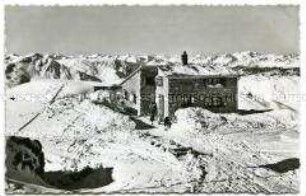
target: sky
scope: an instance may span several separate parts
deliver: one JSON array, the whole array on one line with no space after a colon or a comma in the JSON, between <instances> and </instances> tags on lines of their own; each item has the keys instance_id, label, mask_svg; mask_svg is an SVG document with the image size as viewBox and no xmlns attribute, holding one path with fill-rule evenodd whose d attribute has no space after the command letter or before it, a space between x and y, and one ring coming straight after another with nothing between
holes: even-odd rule
<instances>
[{"instance_id":1,"label":"sky","mask_svg":"<svg viewBox=\"0 0 306 196\"><path fill-rule=\"evenodd\" d=\"M185 50L192 53L226 53L244 51L253 51L267 53L287 54L299 52L299 7L295 6L241 6L235 7L217 6L213 7L208 6L98 6L61 7L57 6L41 7L29 6L5 6L5 23L6 51L10 53L25 54L35 52L43 53L88 54L100 53L105 54L177 54Z\"/></svg>"}]
</instances>

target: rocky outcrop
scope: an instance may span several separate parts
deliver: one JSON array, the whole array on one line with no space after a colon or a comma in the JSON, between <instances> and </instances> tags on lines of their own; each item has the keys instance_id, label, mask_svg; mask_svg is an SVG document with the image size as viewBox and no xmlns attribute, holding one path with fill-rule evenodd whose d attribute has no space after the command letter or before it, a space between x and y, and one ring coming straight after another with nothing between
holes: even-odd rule
<instances>
[{"instance_id":1,"label":"rocky outcrop","mask_svg":"<svg viewBox=\"0 0 306 196\"><path fill-rule=\"evenodd\" d=\"M61 171L45 172L44 169L45 161L41 143L37 140L32 140L27 138L12 136L6 139L6 159L5 163L6 167L6 179L8 182L20 184L34 184L34 185L67 190L70 190L82 188L94 188L101 187L113 182L112 175L113 168L105 168L101 167L93 169L94 168L87 167L79 171L74 172L72 171Z\"/></svg>"},{"instance_id":2,"label":"rocky outcrop","mask_svg":"<svg viewBox=\"0 0 306 196\"><path fill-rule=\"evenodd\" d=\"M45 184L41 177L42 177L44 170L45 161L41 143L39 141L21 137L12 136L7 138L6 139L6 159L5 163L6 167L6 178L29 183L38 184L44 185Z\"/></svg>"}]
</instances>

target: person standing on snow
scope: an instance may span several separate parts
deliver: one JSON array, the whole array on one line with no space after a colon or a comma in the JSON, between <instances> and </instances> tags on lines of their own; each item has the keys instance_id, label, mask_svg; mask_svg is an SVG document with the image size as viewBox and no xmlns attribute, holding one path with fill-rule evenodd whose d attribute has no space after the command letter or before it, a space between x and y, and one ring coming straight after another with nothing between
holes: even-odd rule
<instances>
[{"instance_id":1,"label":"person standing on snow","mask_svg":"<svg viewBox=\"0 0 306 196\"><path fill-rule=\"evenodd\" d=\"M150 115L150 119L152 126L155 119L155 116L157 112L157 107L155 102L154 103L153 101L149 107Z\"/></svg>"},{"instance_id":2,"label":"person standing on snow","mask_svg":"<svg viewBox=\"0 0 306 196\"><path fill-rule=\"evenodd\" d=\"M171 123L171 118L167 116L167 117L164 118L164 125L166 132L170 127L171 129L172 121Z\"/></svg>"}]
</instances>

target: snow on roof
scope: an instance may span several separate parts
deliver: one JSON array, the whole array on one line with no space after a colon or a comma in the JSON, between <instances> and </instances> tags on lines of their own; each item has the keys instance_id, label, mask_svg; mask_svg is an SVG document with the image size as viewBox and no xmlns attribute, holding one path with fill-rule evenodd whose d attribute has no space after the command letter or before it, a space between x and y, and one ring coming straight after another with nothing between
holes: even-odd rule
<instances>
[{"instance_id":1,"label":"snow on roof","mask_svg":"<svg viewBox=\"0 0 306 196\"><path fill-rule=\"evenodd\" d=\"M203 75L214 76L233 76L237 75L237 72L232 70L232 69L222 66L211 65L191 64L187 65L177 64L169 64L165 65L158 66L158 68L167 76L199 76Z\"/></svg>"},{"instance_id":2,"label":"snow on roof","mask_svg":"<svg viewBox=\"0 0 306 196\"><path fill-rule=\"evenodd\" d=\"M160 57L156 57L154 60L150 61L144 65L147 66L157 66L166 65L170 63L166 60Z\"/></svg>"}]
</instances>

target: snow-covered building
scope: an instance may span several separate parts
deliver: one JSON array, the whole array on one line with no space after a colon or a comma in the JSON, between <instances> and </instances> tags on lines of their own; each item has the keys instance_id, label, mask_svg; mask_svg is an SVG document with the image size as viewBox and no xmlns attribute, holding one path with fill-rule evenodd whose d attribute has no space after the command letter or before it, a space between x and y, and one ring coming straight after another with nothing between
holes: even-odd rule
<instances>
[{"instance_id":1,"label":"snow-covered building","mask_svg":"<svg viewBox=\"0 0 306 196\"><path fill-rule=\"evenodd\" d=\"M167 70L163 67L158 67L158 74L156 78L156 100L158 111L158 116L162 119L167 116L172 116L177 109L184 107L202 107L214 112L233 112L237 110L237 77L232 75L200 75L168 74Z\"/></svg>"},{"instance_id":2,"label":"snow-covered building","mask_svg":"<svg viewBox=\"0 0 306 196\"><path fill-rule=\"evenodd\" d=\"M206 108L215 112L233 112L237 110L237 102L238 80L237 75L229 72L211 71L207 71L205 67L188 63L188 58L185 52L182 56L182 62L178 64L174 64L150 63L142 65L126 78L121 84L125 99L127 100L127 106L134 109L138 115L149 115L149 104L156 101L159 119L162 119L167 116L173 116L174 112L179 108L186 107L199 107Z\"/></svg>"},{"instance_id":3,"label":"snow-covered building","mask_svg":"<svg viewBox=\"0 0 306 196\"><path fill-rule=\"evenodd\" d=\"M138 116L139 115L148 115L149 113L149 107L151 103L155 101L155 93L156 87L155 82L155 78L157 75L158 71L156 66L141 65L134 71L120 84L122 88L124 97L126 100L127 106L132 109L134 109Z\"/></svg>"}]
</instances>

